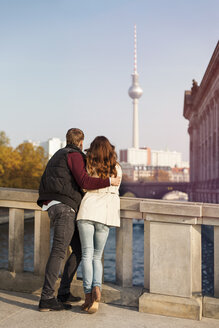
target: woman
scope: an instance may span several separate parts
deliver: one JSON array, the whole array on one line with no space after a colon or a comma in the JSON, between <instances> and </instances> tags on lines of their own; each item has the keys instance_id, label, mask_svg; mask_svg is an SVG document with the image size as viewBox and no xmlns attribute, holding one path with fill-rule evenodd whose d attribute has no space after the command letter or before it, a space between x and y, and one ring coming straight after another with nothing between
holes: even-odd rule
<instances>
[{"instance_id":1,"label":"woman","mask_svg":"<svg viewBox=\"0 0 219 328\"><path fill-rule=\"evenodd\" d=\"M81 203L77 217L77 221L82 249L82 262L83 284L85 296L85 302L82 306L82 308L89 313L97 312L101 296L102 268L102 264L101 260L105 244L106 244L110 226L120 226L120 210L119 187L111 186L97 190L87 191ZM114 146L112 146L107 138L103 136L99 136L94 139L87 151L87 170L90 175L94 177L106 178L107 177L122 177L122 171L117 161L117 157Z\"/></svg>"}]
</instances>

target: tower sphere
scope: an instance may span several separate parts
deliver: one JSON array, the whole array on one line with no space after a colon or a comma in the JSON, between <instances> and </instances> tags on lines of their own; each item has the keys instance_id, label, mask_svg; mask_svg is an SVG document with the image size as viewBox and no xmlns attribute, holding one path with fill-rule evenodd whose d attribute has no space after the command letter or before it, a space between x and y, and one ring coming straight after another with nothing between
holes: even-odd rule
<instances>
[{"instance_id":1,"label":"tower sphere","mask_svg":"<svg viewBox=\"0 0 219 328\"><path fill-rule=\"evenodd\" d=\"M136 85L132 86L131 86L128 91L129 96L133 99L138 99L142 96L143 92L142 88L138 85L134 86Z\"/></svg>"},{"instance_id":2,"label":"tower sphere","mask_svg":"<svg viewBox=\"0 0 219 328\"><path fill-rule=\"evenodd\" d=\"M129 89L128 92L129 96L133 99L137 99L141 97L143 93L143 91L141 87L139 86L138 79L138 75L139 74L136 73L132 74L132 85Z\"/></svg>"}]
</instances>

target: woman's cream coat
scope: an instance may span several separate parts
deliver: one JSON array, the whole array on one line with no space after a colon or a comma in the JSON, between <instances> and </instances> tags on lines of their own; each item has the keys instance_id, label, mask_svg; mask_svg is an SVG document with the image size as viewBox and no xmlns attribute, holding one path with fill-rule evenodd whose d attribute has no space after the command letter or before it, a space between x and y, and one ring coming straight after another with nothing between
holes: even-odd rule
<instances>
[{"instance_id":1,"label":"woman's cream coat","mask_svg":"<svg viewBox=\"0 0 219 328\"><path fill-rule=\"evenodd\" d=\"M86 193L82 200L77 216L77 220L89 220L102 223L109 226L116 226L116 227L120 226L120 204L119 191L119 187L112 186L96 190L88 191ZM122 178L122 172L121 168L118 164L116 167L118 176Z\"/></svg>"}]
</instances>

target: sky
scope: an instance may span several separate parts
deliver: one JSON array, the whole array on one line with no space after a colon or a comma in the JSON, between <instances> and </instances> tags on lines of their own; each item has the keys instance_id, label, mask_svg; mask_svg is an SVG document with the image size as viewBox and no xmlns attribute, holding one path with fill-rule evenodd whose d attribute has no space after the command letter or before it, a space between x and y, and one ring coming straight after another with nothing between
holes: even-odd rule
<instances>
[{"instance_id":1,"label":"sky","mask_svg":"<svg viewBox=\"0 0 219 328\"><path fill-rule=\"evenodd\" d=\"M55 136L63 140L68 129L74 127L81 128L85 133L85 149L97 135L105 135L116 147L117 151L132 146L132 101L128 94L133 71L134 33L134 24L137 24L137 51L139 82L144 94L139 101L139 145L158 150L165 149L181 152L184 160L189 160L189 149L188 122L183 116L184 91L191 88L193 78L200 84L219 38L219 0L213 0L87 0L0 0L0 109L1 113L0 130L5 132L14 148L27 139L43 142Z\"/></svg>"}]
</instances>

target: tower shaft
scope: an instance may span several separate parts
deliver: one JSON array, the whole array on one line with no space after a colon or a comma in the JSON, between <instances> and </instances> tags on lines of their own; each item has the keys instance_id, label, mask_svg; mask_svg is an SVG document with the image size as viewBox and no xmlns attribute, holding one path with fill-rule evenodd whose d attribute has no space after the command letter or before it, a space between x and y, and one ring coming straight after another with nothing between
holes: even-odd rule
<instances>
[{"instance_id":1,"label":"tower shaft","mask_svg":"<svg viewBox=\"0 0 219 328\"><path fill-rule=\"evenodd\" d=\"M135 148L139 148L139 135L138 118L138 99L136 98L134 99L133 100L133 136L132 147Z\"/></svg>"}]
</instances>

